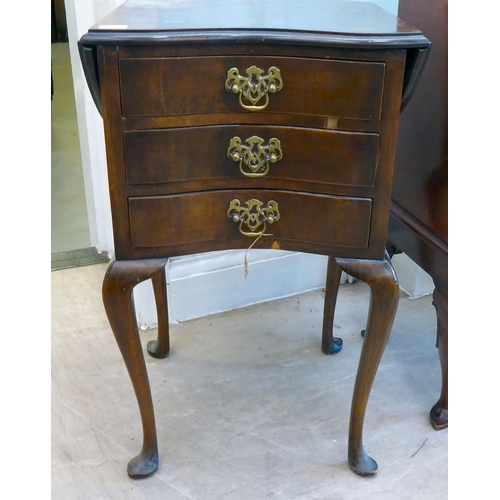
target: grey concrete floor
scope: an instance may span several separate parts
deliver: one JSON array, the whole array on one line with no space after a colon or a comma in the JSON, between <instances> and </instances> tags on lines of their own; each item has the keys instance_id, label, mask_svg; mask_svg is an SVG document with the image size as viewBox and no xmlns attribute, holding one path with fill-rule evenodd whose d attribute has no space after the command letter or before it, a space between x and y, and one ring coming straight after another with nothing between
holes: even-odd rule
<instances>
[{"instance_id":1,"label":"grey concrete floor","mask_svg":"<svg viewBox=\"0 0 500 500\"><path fill-rule=\"evenodd\" d=\"M402 294L393 330L370 396L365 425L364 441L367 452L379 462L379 474L371 479L355 476L346 465L348 424L351 397L368 307L369 289L362 283L341 286L335 322L337 335L344 339L344 350L335 356L324 356L320 349L321 324L324 295L321 290L171 326L172 352L167 359L159 360L146 356L156 413L161 465L156 475L138 482L127 478L126 463L140 451L142 433L135 397L123 362L106 319L101 300L101 283L107 265L96 265L52 272L52 500L127 499L214 500L305 499L385 500L446 499L448 487L448 431L433 431L428 421L428 411L437 399L440 391L440 366L435 341L436 320L430 297L411 300ZM154 329L140 333L143 346L156 335Z\"/></svg>"}]
</instances>

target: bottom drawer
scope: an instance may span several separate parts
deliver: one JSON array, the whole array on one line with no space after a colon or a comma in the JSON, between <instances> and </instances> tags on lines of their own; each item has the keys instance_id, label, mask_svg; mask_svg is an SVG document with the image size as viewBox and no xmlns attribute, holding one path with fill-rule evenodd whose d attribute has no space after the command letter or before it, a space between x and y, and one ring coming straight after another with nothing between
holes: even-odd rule
<instances>
[{"instance_id":1,"label":"bottom drawer","mask_svg":"<svg viewBox=\"0 0 500 500\"><path fill-rule=\"evenodd\" d=\"M172 195L129 198L129 211L131 242L133 248L174 247L212 241L217 242L227 241L227 248L237 248L249 244L261 233L273 236L272 241L276 241L282 249L287 247L286 242L296 242L327 245L337 247L364 248L368 247L372 206L372 199L342 197L273 190L222 190L216 191Z\"/></svg>"}]
</instances>

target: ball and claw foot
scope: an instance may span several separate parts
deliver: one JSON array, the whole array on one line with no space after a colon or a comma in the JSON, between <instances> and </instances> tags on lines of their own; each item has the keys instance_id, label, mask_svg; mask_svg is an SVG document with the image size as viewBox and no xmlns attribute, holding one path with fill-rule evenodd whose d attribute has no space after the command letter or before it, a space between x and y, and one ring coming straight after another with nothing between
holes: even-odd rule
<instances>
[{"instance_id":1,"label":"ball and claw foot","mask_svg":"<svg viewBox=\"0 0 500 500\"><path fill-rule=\"evenodd\" d=\"M128 475L133 479L141 479L149 477L157 471L159 463L158 453L156 452L152 454L144 454L142 453L135 457L128 463L127 470Z\"/></svg>"},{"instance_id":2,"label":"ball and claw foot","mask_svg":"<svg viewBox=\"0 0 500 500\"><path fill-rule=\"evenodd\" d=\"M343 345L343 341L341 338L337 337L333 337L331 343L327 346L322 346L322 351L323 353L328 355L335 354L341 351Z\"/></svg>"},{"instance_id":3,"label":"ball and claw foot","mask_svg":"<svg viewBox=\"0 0 500 500\"><path fill-rule=\"evenodd\" d=\"M348 463L351 470L359 476L368 477L376 475L378 471L378 465L376 461L369 456L363 451L357 459L349 459Z\"/></svg>"},{"instance_id":4,"label":"ball and claw foot","mask_svg":"<svg viewBox=\"0 0 500 500\"><path fill-rule=\"evenodd\" d=\"M152 340L147 343L147 350L149 354L153 357L158 359L162 359L167 357L169 353L169 350L163 349L160 347L160 343L156 340Z\"/></svg>"}]
</instances>

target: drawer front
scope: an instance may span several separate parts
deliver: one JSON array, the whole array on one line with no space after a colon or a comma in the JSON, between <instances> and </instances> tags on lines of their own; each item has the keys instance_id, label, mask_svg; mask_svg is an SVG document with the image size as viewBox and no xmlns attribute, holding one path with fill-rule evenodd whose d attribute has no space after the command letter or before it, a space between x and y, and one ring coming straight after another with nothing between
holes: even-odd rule
<instances>
[{"instance_id":1,"label":"drawer front","mask_svg":"<svg viewBox=\"0 0 500 500\"><path fill-rule=\"evenodd\" d=\"M373 62L262 56L220 56L213 57L151 58L121 59L119 63L121 90L122 113L124 117L152 117L220 113L257 112L264 110L271 113L306 114L369 120L380 120L385 70L385 63Z\"/></svg>"},{"instance_id":2,"label":"drawer front","mask_svg":"<svg viewBox=\"0 0 500 500\"><path fill-rule=\"evenodd\" d=\"M129 131L124 133L127 180L128 184L150 184L221 179L241 179L248 183L252 179L307 181L325 184L373 187L377 164L379 141L379 134L330 131L284 127L246 126L214 126L144 131Z\"/></svg>"},{"instance_id":3,"label":"drawer front","mask_svg":"<svg viewBox=\"0 0 500 500\"><path fill-rule=\"evenodd\" d=\"M335 247L364 248L368 247L372 206L371 199L340 197L283 191L263 190L227 190L207 192L150 197L129 197L129 213L131 242L133 248L154 248L195 244L206 242L228 242L227 249L249 246L260 233L271 235L269 247L275 240L281 248L287 248L287 242L313 243Z\"/></svg>"}]
</instances>

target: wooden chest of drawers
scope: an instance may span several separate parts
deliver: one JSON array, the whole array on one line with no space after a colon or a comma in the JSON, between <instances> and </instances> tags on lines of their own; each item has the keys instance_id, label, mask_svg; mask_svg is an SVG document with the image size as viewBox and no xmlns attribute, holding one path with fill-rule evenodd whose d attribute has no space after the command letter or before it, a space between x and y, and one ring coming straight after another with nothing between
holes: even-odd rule
<instances>
[{"instance_id":1,"label":"wooden chest of drawers","mask_svg":"<svg viewBox=\"0 0 500 500\"><path fill-rule=\"evenodd\" d=\"M236 1L229 8L224 2L198 2L194 16L189 2L127 2L86 34L80 42L81 57L91 92L104 120L116 259L110 266L103 287L106 310L136 390L145 432L143 452L128 465L132 478L152 474L157 466L156 434L150 392L133 316L132 286L152 277L158 306L160 329L158 341L147 347L152 356L163 357L169 353L168 326L163 268L167 258L177 255L240 248L271 248L329 255L328 281L332 282L342 266L371 285L374 299L353 402L349 462L354 471L365 476L376 472L376 463L364 453L361 441L363 415L371 384L388 336L397 302L397 282L390 263L384 259L398 118L401 106L410 96L430 44L420 33L373 5L321 1L313 8L306 2L295 0L270 7L264 1ZM340 350L340 340L331 337L332 309L327 291L322 348L327 354Z\"/></svg>"},{"instance_id":2,"label":"wooden chest of drawers","mask_svg":"<svg viewBox=\"0 0 500 500\"><path fill-rule=\"evenodd\" d=\"M107 70L100 78L104 118L114 125L106 129L117 257L121 259L160 257L228 248L246 248L250 241L226 216L229 203L238 198L244 207L248 200L257 199L266 207L269 201L276 201L281 217L257 244L260 249L270 247L348 257L383 258L393 158L394 142L401 99L406 50L369 51L301 47L301 57L286 57L289 48L248 45L211 45L207 43L196 47L162 46L103 46L97 54L101 67ZM257 88L253 102L243 95L253 84ZM176 238L180 227L192 238ZM275 81L276 91L268 90ZM245 231L256 236L259 231Z\"/></svg>"}]
</instances>

